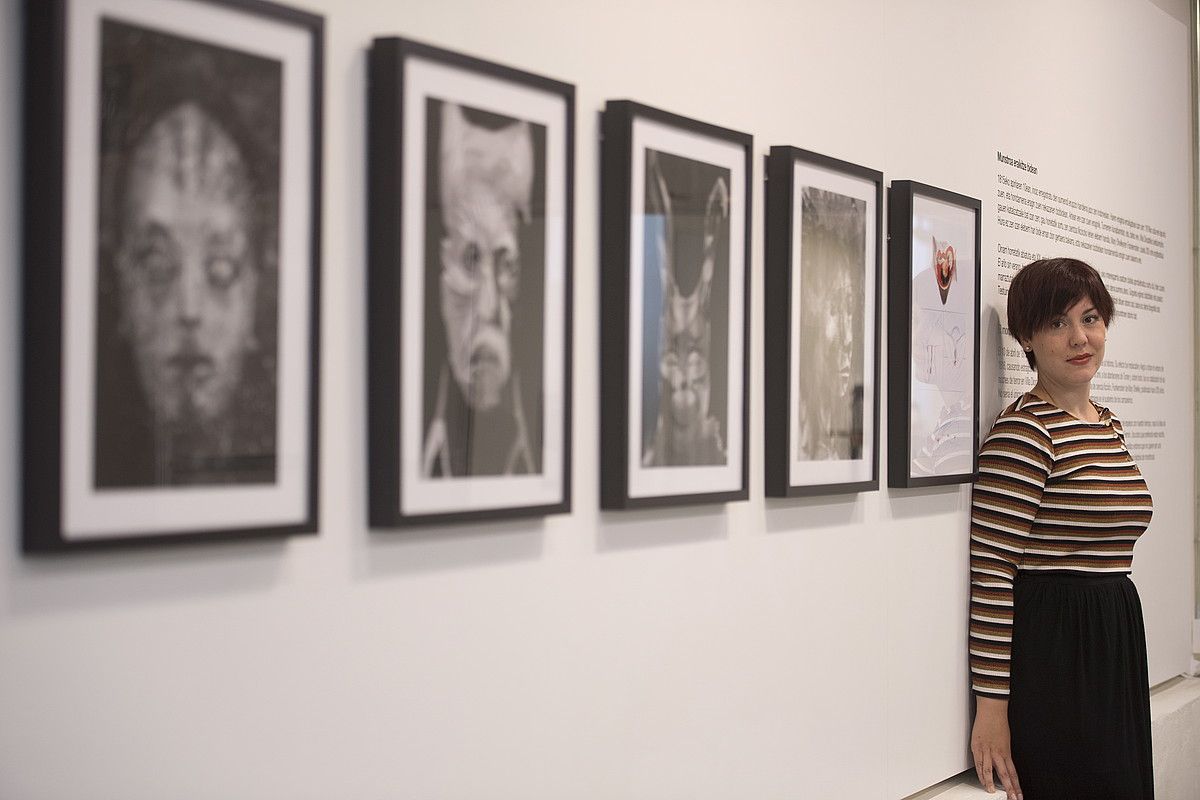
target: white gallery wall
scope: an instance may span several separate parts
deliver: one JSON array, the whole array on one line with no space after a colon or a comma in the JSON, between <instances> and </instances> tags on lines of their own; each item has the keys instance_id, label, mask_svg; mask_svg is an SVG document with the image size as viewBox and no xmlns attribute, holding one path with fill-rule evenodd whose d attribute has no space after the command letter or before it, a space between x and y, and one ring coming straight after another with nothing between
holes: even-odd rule
<instances>
[{"instance_id":1,"label":"white gallery wall","mask_svg":"<svg viewBox=\"0 0 1200 800\"><path fill-rule=\"evenodd\" d=\"M968 486L767 502L762 498L762 191L754 193L750 410L751 500L731 505L620 513L598 512L598 113L607 99L632 99L755 135L755 182L770 144L793 144L983 200L984 414L1000 410L1000 376L1026 377L1002 366L1000 247L1077 256L1161 298L1155 311L1116 320L1107 359L1140 364L1165 379L1163 393L1123 393L1113 409L1166 435L1146 440L1144 470L1157 501L1153 525L1136 550L1134 577L1145 605L1153 683L1188 668L1193 604L1192 283L1189 36L1186 3L1121 0L712 2L410 1L300 3L326 17L320 535L285 540L31 558L20 555L21 11L17 0L0 0L0 707L0 798L900 798L968 767L967 594ZM573 513L534 521L373 533L366 528L365 332L366 50L373 36L399 34L576 84ZM1161 254L1130 262L1000 225L1003 183L1024 177L1045 191L1165 232ZM1037 167L1037 176L997 161L997 150Z\"/></svg>"}]
</instances>

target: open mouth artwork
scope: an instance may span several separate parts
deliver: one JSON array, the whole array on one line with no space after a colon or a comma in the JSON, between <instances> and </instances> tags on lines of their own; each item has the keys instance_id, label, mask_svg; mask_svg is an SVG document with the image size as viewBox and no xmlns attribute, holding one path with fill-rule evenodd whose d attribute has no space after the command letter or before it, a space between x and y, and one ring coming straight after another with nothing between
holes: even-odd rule
<instances>
[{"instance_id":1,"label":"open mouth artwork","mask_svg":"<svg viewBox=\"0 0 1200 800\"><path fill-rule=\"evenodd\" d=\"M488 410L500 404L502 391L509 377L506 361L500 351L489 343L478 343L472 351L469 364L470 380L468 390L468 399L471 405L480 410Z\"/></svg>"},{"instance_id":2,"label":"open mouth artwork","mask_svg":"<svg viewBox=\"0 0 1200 800\"><path fill-rule=\"evenodd\" d=\"M957 279L956 257L953 245L947 242L940 243L933 237L934 251L934 276L937 283L942 304L946 305L951 282Z\"/></svg>"}]
</instances>

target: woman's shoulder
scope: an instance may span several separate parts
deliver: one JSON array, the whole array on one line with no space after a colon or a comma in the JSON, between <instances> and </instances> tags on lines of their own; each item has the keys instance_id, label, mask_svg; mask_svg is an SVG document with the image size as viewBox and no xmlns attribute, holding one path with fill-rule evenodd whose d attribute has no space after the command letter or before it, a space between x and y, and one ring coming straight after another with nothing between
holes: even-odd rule
<instances>
[{"instance_id":1,"label":"woman's shoulder","mask_svg":"<svg viewBox=\"0 0 1200 800\"><path fill-rule=\"evenodd\" d=\"M1043 419L1047 414L1054 413L1055 407L1045 400L1030 392L1026 392L1018 397L1001 411L992 427L992 434L999 432L1023 435L1048 442L1052 438Z\"/></svg>"},{"instance_id":2,"label":"woman's shoulder","mask_svg":"<svg viewBox=\"0 0 1200 800\"><path fill-rule=\"evenodd\" d=\"M1041 422L1042 417L1055 412L1056 407L1046 400L1031 392L1025 392L1010 403L999 415L997 420L1012 417Z\"/></svg>"}]
</instances>

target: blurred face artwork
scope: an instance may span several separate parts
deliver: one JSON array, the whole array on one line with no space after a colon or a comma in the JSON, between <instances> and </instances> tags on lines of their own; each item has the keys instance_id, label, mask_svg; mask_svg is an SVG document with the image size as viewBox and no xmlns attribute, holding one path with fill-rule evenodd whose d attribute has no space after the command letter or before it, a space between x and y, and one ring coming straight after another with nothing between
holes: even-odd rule
<instances>
[{"instance_id":1,"label":"blurred face artwork","mask_svg":"<svg viewBox=\"0 0 1200 800\"><path fill-rule=\"evenodd\" d=\"M852 374L855 338L854 321L854 295L849 272L844 270L835 274L832 286L829 287L829 311L825 326L825 339L829 344L830 367L837 373L836 387L838 396L849 399L853 382L857 376Z\"/></svg>"},{"instance_id":2,"label":"blurred face artwork","mask_svg":"<svg viewBox=\"0 0 1200 800\"><path fill-rule=\"evenodd\" d=\"M441 198L443 222L446 234L441 243L440 308L446 336L450 370L469 407L483 412L499 405L512 374L512 310L520 287L521 259L518 244L518 225L529 222L534 163L533 142L528 124L521 121L495 131L472 123L455 104L442 105L441 172Z\"/></svg>"},{"instance_id":3,"label":"blurred face artwork","mask_svg":"<svg viewBox=\"0 0 1200 800\"><path fill-rule=\"evenodd\" d=\"M862 430L861 403L855 404L863 389L863 342L862 321L864 298L861 276L865 252L865 202L827 190L806 187L803 194L802 217L799 335L800 364L804 365L797 376L799 421L798 450L800 459L813 460L855 458Z\"/></svg>"},{"instance_id":4,"label":"blurred face artwork","mask_svg":"<svg viewBox=\"0 0 1200 800\"><path fill-rule=\"evenodd\" d=\"M799 405L801 434L798 442L803 458L811 459L852 458L854 425L861 429L861 421L854 418L854 392L862 387L861 367L855 364L856 346L861 347L860 339L856 335L855 301L861 304L861 298L857 296L848 269L840 269L811 292L812 305L819 305L818 319L806 333L801 346L811 368L801 375Z\"/></svg>"},{"instance_id":5,"label":"blurred face artwork","mask_svg":"<svg viewBox=\"0 0 1200 800\"><path fill-rule=\"evenodd\" d=\"M234 141L216 120L194 103L184 103L168 111L149 128L133 151L127 174L120 243L116 260L121 302L120 330L131 346L139 380L157 423L211 423L227 413L242 375L244 355L255 348L254 321L258 273L250 232L250 184L242 155Z\"/></svg>"}]
</instances>

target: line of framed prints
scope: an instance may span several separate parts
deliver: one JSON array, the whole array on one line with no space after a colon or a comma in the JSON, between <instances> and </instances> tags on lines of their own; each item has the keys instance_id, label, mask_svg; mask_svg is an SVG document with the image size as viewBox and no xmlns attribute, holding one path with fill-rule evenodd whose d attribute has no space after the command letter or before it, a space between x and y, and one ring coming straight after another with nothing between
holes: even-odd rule
<instances>
[{"instance_id":1,"label":"line of framed prints","mask_svg":"<svg viewBox=\"0 0 1200 800\"><path fill-rule=\"evenodd\" d=\"M27 4L24 430L24 546L28 552L311 532L317 530L318 392L323 19L259 0L30 0ZM573 85L410 41L380 37L369 53L368 283L369 517L375 527L541 515L570 510L575 105ZM605 104L601 148L600 505L614 509L745 499L748 495L748 416L753 137L622 99ZM766 165L765 458L768 496L870 491L878 487L882 173L794 147L772 147ZM902 487L957 483L974 477L978 427L980 202L908 180L889 188L889 485Z\"/></svg>"}]
</instances>

